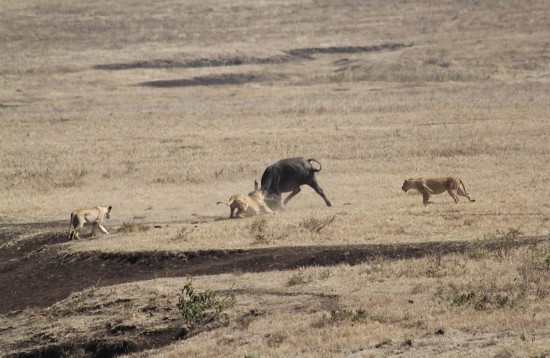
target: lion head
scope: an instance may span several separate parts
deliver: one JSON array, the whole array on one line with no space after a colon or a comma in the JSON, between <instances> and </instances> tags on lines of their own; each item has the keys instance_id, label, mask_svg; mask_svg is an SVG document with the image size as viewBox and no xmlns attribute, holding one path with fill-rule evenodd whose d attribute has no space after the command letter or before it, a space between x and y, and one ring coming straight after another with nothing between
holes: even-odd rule
<instances>
[{"instance_id":1,"label":"lion head","mask_svg":"<svg viewBox=\"0 0 550 358\"><path fill-rule=\"evenodd\" d=\"M406 192L411 189L414 189L415 187L414 183L414 179L412 178L405 180L402 186L402 190L405 192Z\"/></svg>"}]
</instances>

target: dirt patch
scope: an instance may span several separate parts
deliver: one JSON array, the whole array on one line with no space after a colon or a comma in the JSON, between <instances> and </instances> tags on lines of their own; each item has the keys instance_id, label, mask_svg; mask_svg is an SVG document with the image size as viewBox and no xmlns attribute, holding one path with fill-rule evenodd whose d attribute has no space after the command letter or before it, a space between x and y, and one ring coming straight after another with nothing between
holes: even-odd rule
<instances>
[{"instance_id":1,"label":"dirt patch","mask_svg":"<svg viewBox=\"0 0 550 358\"><path fill-rule=\"evenodd\" d=\"M68 357L72 356L85 357L112 357L165 346L180 340L189 338L200 333L218 328L228 324L228 320L218 320L193 331L189 331L182 327L182 322L168 327L156 330L150 330L133 326L118 325L114 327L106 327L104 334L93 337L83 337L67 342L63 340L59 342L40 345L45 340L40 337L35 337L27 343L37 348L22 348L6 356L12 358ZM51 341L53 337L44 337Z\"/></svg>"},{"instance_id":2,"label":"dirt patch","mask_svg":"<svg viewBox=\"0 0 550 358\"><path fill-rule=\"evenodd\" d=\"M157 59L146 61L138 61L126 63L110 64L100 64L93 66L94 69L101 70L110 70L112 71L134 69L151 69L174 68L192 68L215 67L233 66L257 64L274 64L285 63L293 60L292 56L286 55L281 55L279 56L262 57L240 56L234 56L214 58L200 58L184 61L161 59Z\"/></svg>"},{"instance_id":3,"label":"dirt patch","mask_svg":"<svg viewBox=\"0 0 550 358\"><path fill-rule=\"evenodd\" d=\"M188 79L162 80L143 82L139 84L142 86L150 87L169 88L182 87L205 86L228 85L238 85L253 82L259 82L265 80L265 78L259 75L253 74L247 74L242 73L238 74L221 74L209 76L201 76Z\"/></svg>"},{"instance_id":4,"label":"dirt patch","mask_svg":"<svg viewBox=\"0 0 550 358\"><path fill-rule=\"evenodd\" d=\"M390 43L385 44L376 45L368 46L342 46L320 47L300 48L287 51L288 54L296 57L305 58L309 58L315 54L345 54L362 53L386 51L395 51L404 48L413 46L412 44Z\"/></svg>"},{"instance_id":5,"label":"dirt patch","mask_svg":"<svg viewBox=\"0 0 550 358\"><path fill-rule=\"evenodd\" d=\"M465 241L431 242L409 244L375 245L315 246L303 247L281 247L234 250L210 250L187 252L158 252L113 253L91 252L67 255L63 253L58 244L67 241L65 232L57 232L37 235L18 244L4 246L0 251L0 285L3 289L0 293L0 313L32 307L46 307L66 297L71 293L93 286L97 287L157 278L221 274L229 272L259 272L277 270L290 270L307 266L329 266L344 263L352 265L377 259L406 259L423 257L427 255L441 255L464 252L482 247L488 249L503 244L499 242L474 243ZM510 246L516 246L528 244L549 238L528 239L522 238L505 243ZM7 241L6 236L15 236L13 231L0 233L0 242Z\"/></svg>"}]
</instances>

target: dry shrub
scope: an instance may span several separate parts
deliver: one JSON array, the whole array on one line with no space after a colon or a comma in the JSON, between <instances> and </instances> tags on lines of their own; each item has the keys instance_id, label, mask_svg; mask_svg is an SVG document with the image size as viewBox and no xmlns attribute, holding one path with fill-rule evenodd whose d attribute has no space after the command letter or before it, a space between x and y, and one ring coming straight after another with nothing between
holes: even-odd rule
<instances>
[{"instance_id":1,"label":"dry shrub","mask_svg":"<svg viewBox=\"0 0 550 358\"><path fill-rule=\"evenodd\" d=\"M309 274L307 274L303 271L298 271L297 273L293 274L287 282L286 285L288 286L292 286L305 284L312 281L312 276Z\"/></svg>"},{"instance_id":2,"label":"dry shrub","mask_svg":"<svg viewBox=\"0 0 550 358\"><path fill-rule=\"evenodd\" d=\"M545 299L550 295L550 252L547 245L539 246L535 243L529 246L517 248L512 245L511 240L519 233L514 228L496 240L500 240L500 246L494 246L491 251L480 254L477 250L472 258L472 252L463 255L479 263L480 271L476 273L475 278L466 283L458 284L451 283L446 287L440 287L443 292L447 291L446 297L450 301L452 306L463 307L469 307L479 311L506 308L523 307L534 301Z\"/></svg>"},{"instance_id":3,"label":"dry shrub","mask_svg":"<svg viewBox=\"0 0 550 358\"><path fill-rule=\"evenodd\" d=\"M158 177L153 180L153 183L158 184L172 184L177 185L194 184L198 184L203 183L209 181L210 178L197 170L189 170L182 173L174 172L176 173L168 173Z\"/></svg>"},{"instance_id":4,"label":"dry shrub","mask_svg":"<svg viewBox=\"0 0 550 358\"><path fill-rule=\"evenodd\" d=\"M60 186L65 187L76 187L80 186L83 182L84 177L88 175L88 170L86 169L74 169L69 172L69 175L65 176L63 182L57 184Z\"/></svg>"},{"instance_id":5,"label":"dry shrub","mask_svg":"<svg viewBox=\"0 0 550 358\"><path fill-rule=\"evenodd\" d=\"M251 224L249 231L253 238L255 244L270 244L288 235L284 228L278 227L270 223L270 221L267 216L260 216L255 218Z\"/></svg>"},{"instance_id":6,"label":"dry shrub","mask_svg":"<svg viewBox=\"0 0 550 358\"><path fill-rule=\"evenodd\" d=\"M305 267L304 269L300 269L291 276L287 281L286 286L293 286L306 284L312 282L316 280L324 280L329 278L331 274L330 269L325 269L317 273L314 273L309 270L309 272Z\"/></svg>"},{"instance_id":7,"label":"dry shrub","mask_svg":"<svg viewBox=\"0 0 550 358\"><path fill-rule=\"evenodd\" d=\"M312 217L314 216L304 219L300 224L300 226L303 227L312 232L318 233L327 226L334 222L336 218L336 214L331 216L322 218Z\"/></svg>"},{"instance_id":8,"label":"dry shrub","mask_svg":"<svg viewBox=\"0 0 550 358\"><path fill-rule=\"evenodd\" d=\"M122 226L118 228L117 232L120 233L132 233L148 231L150 228L150 226L139 223L133 222L123 222Z\"/></svg>"},{"instance_id":9,"label":"dry shrub","mask_svg":"<svg viewBox=\"0 0 550 358\"><path fill-rule=\"evenodd\" d=\"M281 333L277 332L272 334L267 334L265 338L266 338L266 342L268 346L268 347L273 348L279 347L287 338L286 334Z\"/></svg>"},{"instance_id":10,"label":"dry shrub","mask_svg":"<svg viewBox=\"0 0 550 358\"><path fill-rule=\"evenodd\" d=\"M192 227L190 228L186 226L182 226L171 239L173 241L185 241L189 239L189 236L193 230L197 227Z\"/></svg>"},{"instance_id":11,"label":"dry shrub","mask_svg":"<svg viewBox=\"0 0 550 358\"><path fill-rule=\"evenodd\" d=\"M88 170L84 168L71 169L67 171L55 171L49 168L43 170L37 169L29 169L17 170L12 174L5 175L5 180L11 188L23 185L27 187L32 187L40 189L42 191L49 191L58 188L70 188L82 186L85 177L89 174Z\"/></svg>"},{"instance_id":12,"label":"dry shrub","mask_svg":"<svg viewBox=\"0 0 550 358\"><path fill-rule=\"evenodd\" d=\"M358 82L366 81L410 83L415 82L471 82L481 80L484 76L473 72L465 68L453 68L448 62L442 61L436 64L432 63L434 59L421 64L410 61L404 61L400 63L372 63L342 67L332 74L326 76L326 82L331 83Z\"/></svg>"},{"instance_id":13,"label":"dry shrub","mask_svg":"<svg viewBox=\"0 0 550 358\"><path fill-rule=\"evenodd\" d=\"M366 323L369 318L367 312L363 308L359 308L355 310L350 310L343 308L333 309L330 313L325 313L317 322L313 323L313 327L318 328L322 328L328 325L332 325L341 323L345 322L352 323Z\"/></svg>"},{"instance_id":14,"label":"dry shrub","mask_svg":"<svg viewBox=\"0 0 550 358\"><path fill-rule=\"evenodd\" d=\"M188 281L184 286L178 300L177 307L180 311L184 319L191 325L204 324L211 322L219 318L222 312L235 306L236 302L235 298L233 295L226 297L218 297L219 293L217 291L207 290L203 292L197 292L192 285L192 281Z\"/></svg>"},{"instance_id":15,"label":"dry shrub","mask_svg":"<svg viewBox=\"0 0 550 358\"><path fill-rule=\"evenodd\" d=\"M258 317L263 315L264 313L260 312L256 309L252 309L248 312L240 316L236 319L236 322L240 329L245 330L247 330L252 322L256 320Z\"/></svg>"}]
</instances>

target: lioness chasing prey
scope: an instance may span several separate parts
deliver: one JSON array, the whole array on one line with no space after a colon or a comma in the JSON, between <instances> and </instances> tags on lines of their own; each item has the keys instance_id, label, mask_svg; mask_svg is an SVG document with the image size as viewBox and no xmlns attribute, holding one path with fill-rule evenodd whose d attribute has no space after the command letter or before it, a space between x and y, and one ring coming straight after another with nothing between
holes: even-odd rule
<instances>
[{"instance_id":1,"label":"lioness chasing prey","mask_svg":"<svg viewBox=\"0 0 550 358\"><path fill-rule=\"evenodd\" d=\"M104 219L110 219L112 206L106 207L98 206L93 208L86 208L74 210L71 214L70 224L69 241L75 238L79 240L79 233L85 225L86 226L93 225L91 237L95 236L98 228L105 234L109 234L108 232L102 225Z\"/></svg>"},{"instance_id":2,"label":"lioness chasing prey","mask_svg":"<svg viewBox=\"0 0 550 358\"><path fill-rule=\"evenodd\" d=\"M433 202L429 201L431 194L440 194L447 191L457 204L459 202L458 195L468 198L470 202L476 201L470 197L465 188L464 184L460 178L456 177L442 177L440 178L419 178L415 179L411 178L404 181L402 188L403 191L406 192L411 189L414 189L420 192L423 196L423 202L425 206Z\"/></svg>"},{"instance_id":3,"label":"lioness chasing prey","mask_svg":"<svg viewBox=\"0 0 550 358\"><path fill-rule=\"evenodd\" d=\"M288 173L283 170L276 171L287 162L283 160L267 168L262 179L262 187L258 188L259 183L255 182L255 190L246 195L239 193L231 196L228 202L218 200L217 204L224 204L230 207L230 218L242 218L246 216L254 216L263 213L276 214L265 202L265 195L275 195L278 202L275 208L281 208L280 194L289 190L293 191L286 200L285 204L300 191L299 186L303 184L311 185L325 200L327 206L332 206L316 183L314 175L320 169L310 169L311 164L303 158L290 158L288 163L293 164L297 163L306 168L302 176L304 180L297 180L298 175L290 175L288 186L281 186L281 180L267 180L266 177L277 178ZM475 201L466 190L464 183L459 177L441 177L439 178L426 178L406 179L401 187L405 193L412 189L416 190L422 194L424 206L432 203L430 199L431 195L440 194L447 191L456 203L460 202L458 196L464 196L471 202ZM110 234L103 226L103 220L111 218L112 206L98 206L91 208L84 208L75 210L71 213L70 222L69 240L79 239L79 234L84 226L93 226L91 236L95 236L98 228L105 234ZM268 183L276 183L270 191ZM271 174L277 172L275 176Z\"/></svg>"},{"instance_id":4,"label":"lioness chasing prey","mask_svg":"<svg viewBox=\"0 0 550 358\"><path fill-rule=\"evenodd\" d=\"M230 197L229 202L220 201L216 204L225 204L230 207L230 214L229 218L249 216L258 215L263 212L266 213L275 214L267 205L264 200L264 192L261 190L256 190L246 195L238 193ZM234 212L235 210L237 210L235 215Z\"/></svg>"}]
</instances>

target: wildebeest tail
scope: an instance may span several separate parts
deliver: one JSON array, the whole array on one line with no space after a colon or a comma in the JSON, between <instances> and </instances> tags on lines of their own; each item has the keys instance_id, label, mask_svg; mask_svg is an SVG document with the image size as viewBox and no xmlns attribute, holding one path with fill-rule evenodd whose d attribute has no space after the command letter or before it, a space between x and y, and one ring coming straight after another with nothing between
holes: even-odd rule
<instances>
[{"instance_id":1,"label":"wildebeest tail","mask_svg":"<svg viewBox=\"0 0 550 358\"><path fill-rule=\"evenodd\" d=\"M307 159L307 161L311 164L312 161L318 164L319 166L319 168L317 169L312 166L314 172L318 172L321 171L322 167L320 162L315 159Z\"/></svg>"}]
</instances>

